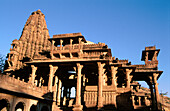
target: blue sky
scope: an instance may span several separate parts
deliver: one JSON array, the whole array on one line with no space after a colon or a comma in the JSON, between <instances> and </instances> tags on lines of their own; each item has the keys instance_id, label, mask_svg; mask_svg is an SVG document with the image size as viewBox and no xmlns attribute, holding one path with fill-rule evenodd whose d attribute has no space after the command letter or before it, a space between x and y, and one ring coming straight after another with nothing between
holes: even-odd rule
<instances>
[{"instance_id":1,"label":"blue sky","mask_svg":"<svg viewBox=\"0 0 170 111\"><path fill-rule=\"evenodd\" d=\"M112 50L112 55L120 59L127 59L133 63L131 64L145 64L141 60L142 49L143 51L146 46L152 46L154 45L161 50L158 57L159 63L159 70L163 70L164 72L158 81L159 85L159 90L165 92L169 92L168 95L170 98L170 32L170 0L47 0L0 0L0 11L1 15L0 20L0 39L1 37L0 46L0 54L6 55L9 51L12 40L17 39L21 36L21 33L26 21L32 12L40 9L44 13L46 17L47 27L49 30L50 36L57 34L66 33L80 32L84 35L87 40L97 43L102 42L106 43Z\"/></svg>"}]
</instances>

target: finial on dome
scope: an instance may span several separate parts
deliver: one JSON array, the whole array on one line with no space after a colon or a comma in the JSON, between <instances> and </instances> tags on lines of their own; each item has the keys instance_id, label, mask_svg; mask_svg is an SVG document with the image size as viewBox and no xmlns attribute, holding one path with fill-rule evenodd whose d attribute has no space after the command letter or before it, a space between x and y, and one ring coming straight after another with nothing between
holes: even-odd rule
<instances>
[{"instance_id":1,"label":"finial on dome","mask_svg":"<svg viewBox=\"0 0 170 111\"><path fill-rule=\"evenodd\" d=\"M36 11L41 12L41 10L39 9Z\"/></svg>"}]
</instances>

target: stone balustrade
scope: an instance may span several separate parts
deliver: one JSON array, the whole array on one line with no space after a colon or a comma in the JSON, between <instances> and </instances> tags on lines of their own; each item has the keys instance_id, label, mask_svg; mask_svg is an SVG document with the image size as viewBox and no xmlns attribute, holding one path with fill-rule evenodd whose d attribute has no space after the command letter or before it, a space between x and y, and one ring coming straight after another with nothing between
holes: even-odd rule
<instances>
[{"instance_id":1,"label":"stone balustrade","mask_svg":"<svg viewBox=\"0 0 170 111\"><path fill-rule=\"evenodd\" d=\"M95 107L97 104L98 99L98 95L96 94L98 94L98 90L97 86L86 86L85 89L86 91L84 93L84 100L87 107ZM108 104L112 105L110 104L115 105L116 103L116 92L111 85L110 87L103 86L102 95L103 101L103 105L108 105Z\"/></svg>"},{"instance_id":2,"label":"stone balustrade","mask_svg":"<svg viewBox=\"0 0 170 111\"><path fill-rule=\"evenodd\" d=\"M0 74L0 87L3 89L10 90L18 93L22 93L36 97L41 98L42 98L43 95L47 93L47 87L41 86L43 87L36 87L34 84L34 86L26 82L24 82L24 79L20 80L20 78L15 79L13 75L13 77L7 76L9 75L4 75Z\"/></svg>"},{"instance_id":3,"label":"stone balustrade","mask_svg":"<svg viewBox=\"0 0 170 111\"><path fill-rule=\"evenodd\" d=\"M95 107L97 104L97 91L85 91L84 96L84 100L87 107ZM111 105L116 104L116 93L112 91L106 92L107 91L103 91L102 98L103 96L103 105L104 105L113 104Z\"/></svg>"},{"instance_id":4,"label":"stone balustrade","mask_svg":"<svg viewBox=\"0 0 170 111\"><path fill-rule=\"evenodd\" d=\"M83 49L90 48L103 48L101 47L106 46L105 43L102 43L98 44L83 44Z\"/></svg>"},{"instance_id":5,"label":"stone balustrade","mask_svg":"<svg viewBox=\"0 0 170 111\"><path fill-rule=\"evenodd\" d=\"M60 46L56 47L54 47L54 50L69 50L82 48L81 49L95 48L103 48L103 46L107 46L103 43L99 43L101 44L76 44L69 46L71 45L66 45L61 48ZM84 47L81 47L82 46Z\"/></svg>"},{"instance_id":6,"label":"stone balustrade","mask_svg":"<svg viewBox=\"0 0 170 111\"><path fill-rule=\"evenodd\" d=\"M105 92L104 90L103 95L103 105L113 104L111 105L116 104L116 93L112 91L109 91Z\"/></svg>"},{"instance_id":7,"label":"stone balustrade","mask_svg":"<svg viewBox=\"0 0 170 111\"><path fill-rule=\"evenodd\" d=\"M95 57L100 58L100 54L101 55L104 53L102 52L84 52L82 55L82 57Z\"/></svg>"},{"instance_id":8,"label":"stone balustrade","mask_svg":"<svg viewBox=\"0 0 170 111\"><path fill-rule=\"evenodd\" d=\"M85 91L84 94L84 100L87 107L95 107L97 104L97 91Z\"/></svg>"}]
</instances>

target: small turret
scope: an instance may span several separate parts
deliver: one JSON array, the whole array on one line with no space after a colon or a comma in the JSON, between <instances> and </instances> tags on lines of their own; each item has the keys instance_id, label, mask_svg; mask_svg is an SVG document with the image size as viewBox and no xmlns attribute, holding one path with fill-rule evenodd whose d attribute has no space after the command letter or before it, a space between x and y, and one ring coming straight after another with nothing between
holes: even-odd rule
<instances>
[{"instance_id":1,"label":"small turret","mask_svg":"<svg viewBox=\"0 0 170 111\"><path fill-rule=\"evenodd\" d=\"M145 61L145 63L146 67L151 68L157 68L158 64L157 56L158 56L160 49L156 49L156 47L154 46L148 46L150 47L145 47L145 50L142 51L142 56L141 60L144 61Z\"/></svg>"}]
</instances>

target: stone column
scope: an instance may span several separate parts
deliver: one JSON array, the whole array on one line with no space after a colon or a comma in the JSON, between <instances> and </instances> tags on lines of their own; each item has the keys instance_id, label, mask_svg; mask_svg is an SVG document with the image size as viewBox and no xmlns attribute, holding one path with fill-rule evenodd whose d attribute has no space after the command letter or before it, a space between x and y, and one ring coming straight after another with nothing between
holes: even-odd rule
<instances>
[{"instance_id":1,"label":"stone column","mask_svg":"<svg viewBox=\"0 0 170 111\"><path fill-rule=\"evenodd\" d=\"M112 85L115 90L117 90L117 85L116 78L117 80L116 76L118 67L111 66L111 75L112 81Z\"/></svg>"},{"instance_id":2,"label":"stone column","mask_svg":"<svg viewBox=\"0 0 170 111\"><path fill-rule=\"evenodd\" d=\"M57 66L54 67L53 65L49 65L50 69L49 77L48 84L48 91L51 92L52 92L52 86L54 74L58 68Z\"/></svg>"},{"instance_id":3,"label":"stone column","mask_svg":"<svg viewBox=\"0 0 170 111\"><path fill-rule=\"evenodd\" d=\"M131 81L130 74L132 71L132 69L126 69L126 80L127 88L130 88L130 83Z\"/></svg>"},{"instance_id":4,"label":"stone column","mask_svg":"<svg viewBox=\"0 0 170 111\"><path fill-rule=\"evenodd\" d=\"M64 87L63 96L63 106L66 106L67 96L67 87Z\"/></svg>"},{"instance_id":5,"label":"stone column","mask_svg":"<svg viewBox=\"0 0 170 111\"><path fill-rule=\"evenodd\" d=\"M54 50L54 46L55 42L56 41L52 40L51 53L51 59L55 58L54 57L53 52Z\"/></svg>"},{"instance_id":6,"label":"stone column","mask_svg":"<svg viewBox=\"0 0 170 111\"><path fill-rule=\"evenodd\" d=\"M57 87L58 77L56 75L55 78L54 85L55 89L53 93L53 101L57 102L56 101L57 91Z\"/></svg>"},{"instance_id":7,"label":"stone column","mask_svg":"<svg viewBox=\"0 0 170 111\"><path fill-rule=\"evenodd\" d=\"M82 38L77 39L79 40L79 44L81 44L81 42Z\"/></svg>"},{"instance_id":8,"label":"stone column","mask_svg":"<svg viewBox=\"0 0 170 111\"><path fill-rule=\"evenodd\" d=\"M145 64L147 64L148 58L148 56L149 52L146 52L145 60Z\"/></svg>"},{"instance_id":9,"label":"stone column","mask_svg":"<svg viewBox=\"0 0 170 111\"><path fill-rule=\"evenodd\" d=\"M41 87L42 86L42 82L43 78L41 76L40 78L38 87Z\"/></svg>"},{"instance_id":10,"label":"stone column","mask_svg":"<svg viewBox=\"0 0 170 111\"><path fill-rule=\"evenodd\" d=\"M73 39L70 39L70 45L72 46Z\"/></svg>"},{"instance_id":11,"label":"stone column","mask_svg":"<svg viewBox=\"0 0 170 111\"><path fill-rule=\"evenodd\" d=\"M155 98L153 90L153 80L151 76L148 76L149 79L148 84L150 88L151 93L152 105L152 110L155 111L156 110L155 103Z\"/></svg>"},{"instance_id":12,"label":"stone column","mask_svg":"<svg viewBox=\"0 0 170 111\"><path fill-rule=\"evenodd\" d=\"M72 46L73 39L70 39L70 47L69 51L70 57L71 59L73 57L72 52L73 47Z\"/></svg>"},{"instance_id":13,"label":"stone column","mask_svg":"<svg viewBox=\"0 0 170 111\"><path fill-rule=\"evenodd\" d=\"M141 106L141 97L139 95L138 100L139 102L139 106Z\"/></svg>"},{"instance_id":14,"label":"stone column","mask_svg":"<svg viewBox=\"0 0 170 111\"><path fill-rule=\"evenodd\" d=\"M153 75L153 79L155 91L155 96L156 100L157 110L161 109L160 108L159 101L160 100L159 97L159 93L157 80L158 74L154 73Z\"/></svg>"},{"instance_id":15,"label":"stone column","mask_svg":"<svg viewBox=\"0 0 170 111\"><path fill-rule=\"evenodd\" d=\"M73 111L78 110L80 110L78 111L82 110L83 106L81 104L81 73L83 66L84 65L80 65L80 63L75 64L77 65L77 81L76 94L76 102L74 106L72 107L74 107L73 110Z\"/></svg>"},{"instance_id":16,"label":"stone column","mask_svg":"<svg viewBox=\"0 0 170 111\"><path fill-rule=\"evenodd\" d=\"M135 97L136 96L132 95L132 104L134 108L135 106Z\"/></svg>"},{"instance_id":17,"label":"stone column","mask_svg":"<svg viewBox=\"0 0 170 111\"><path fill-rule=\"evenodd\" d=\"M57 106L56 102L57 90L57 85L58 77L56 75L55 77L54 85L53 98L52 111L56 111L56 104Z\"/></svg>"},{"instance_id":18,"label":"stone column","mask_svg":"<svg viewBox=\"0 0 170 111\"><path fill-rule=\"evenodd\" d=\"M32 72L30 80L29 80L32 85L34 85L34 83L36 75L35 76L37 68L37 66L36 68L33 64L32 66L31 64Z\"/></svg>"},{"instance_id":19,"label":"stone column","mask_svg":"<svg viewBox=\"0 0 170 111\"><path fill-rule=\"evenodd\" d=\"M153 86L151 84L150 88L151 92L152 104L152 110L156 110L155 99L154 93L153 90Z\"/></svg>"},{"instance_id":20,"label":"stone column","mask_svg":"<svg viewBox=\"0 0 170 111\"><path fill-rule=\"evenodd\" d=\"M83 75L83 87L87 86L86 85L85 82L86 84L86 78L84 73Z\"/></svg>"},{"instance_id":21,"label":"stone column","mask_svg":"<svg viewBox=\"0 0 170 111\"><path fill-rule=\"evenodd\" d=\"M61 88L62 84L60 78L58 82L58 87L57 92L58 90L57 97L57 105L60 105L61 93Z\"/></svg>"},{"instance_id":22,"label":"stone column","mask_svg":"<svg viewBox=\"0 0 170 111\"><path fill-rule=\"evenodd\" d=\"M100 63L102 62L97 62L98 66L98 106L97 106L99 110L103 107L103 99L102 94L103 80L103 74L104 74L103 70L104 64Z\"/></svg>"},{"instance_id":23,"label":"stone column","mask_svg":"<svg viewBox=\"0 0 170 111\"><path fill-rule=\"evenodd\" d=\"M144 97L144 102L147 107L147 96Z\"/></svg>"},{"instance_id":24,"label":"stone column","mask_svg":"<svg viewBox=\"0 0 170 111\"><path fill-rule=\"evenodd\" d=\"M64 40L60 39L60 50L62 50L62 47L63 41Z\"/></svg>"}]
</instances>

